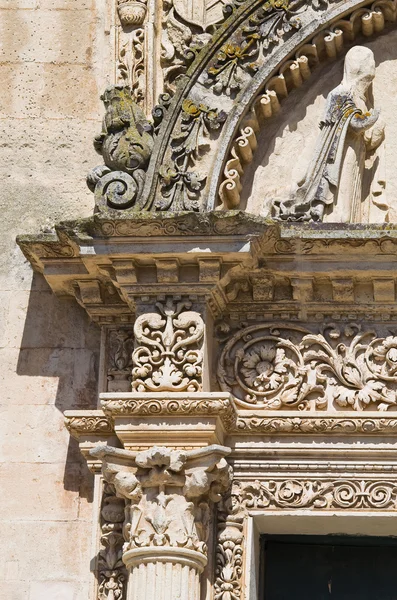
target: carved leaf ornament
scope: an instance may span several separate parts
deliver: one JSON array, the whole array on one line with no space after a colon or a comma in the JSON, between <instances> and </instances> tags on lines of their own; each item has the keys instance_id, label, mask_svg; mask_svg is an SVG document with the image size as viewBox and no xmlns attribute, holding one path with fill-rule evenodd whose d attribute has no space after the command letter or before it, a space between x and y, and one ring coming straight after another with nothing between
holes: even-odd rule
<instances>
[{"instance_id":1,"label":"carved leaf ornament","mask_svg":"<svg viewBox=\"0 0 397 600\"><path fill-rule=\"evenodd\" d=\"M256 481L252 483L244 484L237 483L233 492L240 507L245 510L261 510L269 508L285 508L298 509L302 508L325 509L390 509L395 510L397 498L397 482L387 481L344 480L320 481L309 481L292 479L280 481Z\"/></svg>"},{"instance_id":2,"label":"carved leaf ornament","mask_svg":"<svg viewBox=\"0 0 397 600\"><path fill-rule=\"evenodd\" d=\"M322 333L315 335L301 328L282 325L258 325L242 329L225 344L218 366L218 379L222 390L233 392L238 402L245 406L259 405L267 409L319 410L339 407L357 411L376 408L381 411L397 405L397 336L378 338L374 331L361 332L358 325L348 326L342 331L333 326L325 327Z\"/></svg>"},{"instance_id":3,"label":"carved leaf ornament","mask_svg":"<svg viewBox=\"0 0 397 600\"><path fill-rule=\"evenodd\" d=\"M223 46L218 54L214 65L208 69L206 83L209 86L213 85L214 92L219 94L224 91L228 95L241 89L246 78L244 75L245 71L254 72L259 68L259 63L253 62L259 55L260 51L265 51L271 46L280 42L284 35L294 29L299 29L301 25L298 13L293 9L301 4L301 0L294 1L282 0L268 0L250 20L248 25L242 31L242 40L240 45L228 43Z\"/></svg>"},{"instance_id":4,"label":"carved leaf ornament","mask_svg":"<svg viewBox=\"0 0 397 600\"><path fill-rule=\"evenodd\" d=\"M172 163L162 166L159 171L160 175L162 194L162 200L156 205L159 210L166 210L172 207L173 210L199 210L199 193L207 180L205 175L188 169L193 166L198 158L201 150L208 147L208 141L211 131L217 130L226 119L226 114L216 109L211 109L203 104L196 104L187 98L182 105L182 112L180 128L172 137Z\"/></svg>"},{"instance_id":5,"label":"carved leaf ornament","mask_svg":"<svg viewBox=\"0 0 397 600\"><path fill-rule=\"evenodd\" d=\"M157 303L159 314L155 313L144 314L135 321L134 331L136 342L139 346L133 351L132 389L139 392L150 391L199 391L201 387L201 379L203 355L202 348L202 342L204 335L204 326L201 316L196 312L183 309L190 308L191 304L182 302L175 305L169 299L165 305Z\"/></svg>"}]
</instances>

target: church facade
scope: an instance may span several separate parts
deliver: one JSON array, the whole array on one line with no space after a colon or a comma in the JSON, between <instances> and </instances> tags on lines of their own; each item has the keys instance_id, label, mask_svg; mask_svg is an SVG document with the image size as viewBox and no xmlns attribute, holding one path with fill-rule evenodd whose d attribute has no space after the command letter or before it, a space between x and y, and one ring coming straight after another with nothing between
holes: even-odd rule
<instances>
[{"instance_id":1,"label":"church facade","mask_svg":"<svg viewBox=\"0 0 397 600\"><path fill-rule=\"evenodd\" d=\"M35 119L25 119L24 130L61 135L53 157L47 156L51 194L30 218L15 220L12 279L22 288L18 267L32 280L18 313L10 308L3 349L15 348L15 375L5 379L10 418L7 447L17 447L13 470L19 499L31 496L31 506L9 506L4 525L8 540L20 523L45 532L37 558L26 560L37 542L26 531L26 550L10 545L4 563L5 598L80 600L280 600L292 596L313 598L394 598L397 524L397 420L396 193L397 124L394 105L397 86L397 0L234 0L230 3L186 0L112 0L62 7L20 6L25 20L69 13L69 65L60 80L63 51L50 61L39 61L26 45L21 61L41 67L41 80L57 65L57 94L42 92ZM22 191L33 189L37 203L44 193L27 182ZM102 106L89 94L89 85L101 94ZM19 290L6 287L10 307ZM70 85L73 110L68 115L67 90ZM71 150L80 134L79 153ZM59 378L57 392L50 378Z\"/></svg>"}]
</instances>

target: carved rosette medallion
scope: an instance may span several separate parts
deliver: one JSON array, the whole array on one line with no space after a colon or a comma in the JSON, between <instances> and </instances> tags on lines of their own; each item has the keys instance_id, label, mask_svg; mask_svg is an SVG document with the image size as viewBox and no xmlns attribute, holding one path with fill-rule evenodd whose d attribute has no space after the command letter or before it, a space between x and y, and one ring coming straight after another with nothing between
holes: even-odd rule
<instances>
[{"instance_id":1,"label":"carved rosette medallion","mask_svg":"<svg viewBox=\"0 0 397 600\"><path fill-rule=\"evenodd\" d=\"M133 354L132 387L133 391L141 392L150 391L185 391L192 392L201 390L201 381L203 354L204 324L200 314L194 311L188 310L192 305L188 302L179 302L175 304L170 298L165 304L157 303L158 313L147 313L137 318L134 327L136 346Z\"/></svg>"},{"instance_id":2,"label":"carved rosette medallion","mask_svg":"<svg viewBox=\"0 0 397 600\"><path fill-rule=\"evenodd\" d=\"M324 326L321 333L314 334L304 328L282 324L259 324L241 330L229 339L224 348L218 366L218 380L222 389L233 393L238 404L247 407L255 405L268 409L319 410L341 408L358 411L374 408L383 411L396 406L397 374L397 336L378 338L374 330L362 331L360 326L353 324L340 329L332 325Z\"/></svg>"}]
</instances>

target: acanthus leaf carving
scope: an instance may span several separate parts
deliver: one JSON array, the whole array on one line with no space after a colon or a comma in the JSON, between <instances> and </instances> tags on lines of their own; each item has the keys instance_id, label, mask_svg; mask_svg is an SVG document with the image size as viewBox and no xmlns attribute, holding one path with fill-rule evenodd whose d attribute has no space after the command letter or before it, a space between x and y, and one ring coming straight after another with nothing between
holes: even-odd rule
<instances>
[{"instance_id":1,"label":"acanthus leaf carving","mask_svg":"<svg viewBox=\"0 0 397 600\"><path fill-rule=\"evenodd\" d=\"M211 504L219 502L223 493L228 489L231 479L231 470L224 457L231 451L221 446L212 446L202 449L184 452L172 450L164 447L153 447L146 451L135 453L105 446L92 449L91 455L102 458L104 479L111 483L117 492L117 496L126 500L126 519L124 525L124 552L138 548L162 547L185 548L206 555L206 543L209 531Z\"/></svg>"},{"instance_id":2,"label":"acanthus leaf carving","mask_svg":"<svg viewBox=\"0 0 397 600\"><path fill-rule=\"evenodd\" d=\"M182 104L181 119L179 129L173 134L171 162L163 165L160 169L160 177L162 197L156 204L157 210L166 210L171 209L175 211L188 210L198 211L199 207L200 192L205 184L206 176L196 171L189 170L195 163L199 157L202 150L208 147L209 143L210 132L218 130L226 119L226 115L222 110L212 109L202 104L195 104L191 99L185 99Z\"/></svg>"},{"instance_id":3,"label":"acanthus leaf carving","mask_svg":"<svg viewBox=\"0 0 397 600\"><path fill-rule=\"evenodd\" d=\"M159 313L151 313L142 315L135 321L134 330L137 345L133 354L132 387L133 391L200 391L203 355L202 346L204 334L204 323L199 313L183 309L192 307L190 303L182 302L175 304L169 298L165 305L156 303Z\"/></svg>"},{"instance_id":4,"label":"acanthus leaf carving","mask_svg":"<svg viewBox=\"0 0 397 600\"><path fill-rule=\"evenodd\" d=\"M287 33L294 29L299 29L301 25L299 14L295 9L302 4L301 0L269 0L250 18L249 25L243 28L241 43L229 43L223 46L217 56L214 65L208 69L207 74L206 84L213 87L215 93L220 93L224 91L229 95L241 89L250 72L254 72L259 68L259 64L255 62L261 52L265 51L271 46L280 42ZM306 10L307 6L302 9Z\"/></svg>"},{"instance_id":5,"label":"acanthus leaf carving","mask_svg":"<svg viewBox=\"0 0 397 600\"><path fill-rule=\"evenodd\" d=\"M238 402L246 406L259 405L272 410L282 409L315 410L339 407L360 411L372 406L381 411L397 405L397 380L395 366L397 351L397 337L378 338L374 331L360 331L360 327L354 324L345 327L343 331L332 325L324 326L323 333L314 334L302 328L283 324L260 324L240 330L226 343L218 365L218 379L223 391L233 391Z\"/></svg>"}]
</instances>

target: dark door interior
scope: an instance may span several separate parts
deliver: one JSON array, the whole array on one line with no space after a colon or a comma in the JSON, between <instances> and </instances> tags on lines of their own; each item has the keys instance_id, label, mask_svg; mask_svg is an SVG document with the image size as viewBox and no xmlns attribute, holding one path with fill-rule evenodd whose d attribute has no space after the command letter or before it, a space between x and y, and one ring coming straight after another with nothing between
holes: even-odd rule
<instances>
[{"instance_id":1,"label":"dark door interior","mask_svg":"<svg viewBox=\"0 0 397 600\"><path fill-rule=\"evenodd\" d=\"M286 536L270 537L262 536L262 575L260 600L397 600L397 538L354 537L336 537Z\"/></svg>"}]
</instances>

